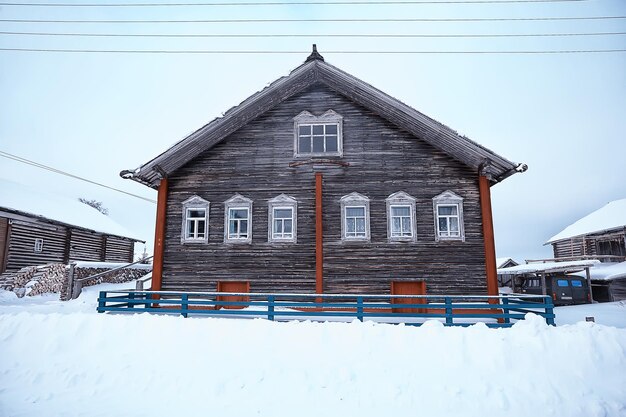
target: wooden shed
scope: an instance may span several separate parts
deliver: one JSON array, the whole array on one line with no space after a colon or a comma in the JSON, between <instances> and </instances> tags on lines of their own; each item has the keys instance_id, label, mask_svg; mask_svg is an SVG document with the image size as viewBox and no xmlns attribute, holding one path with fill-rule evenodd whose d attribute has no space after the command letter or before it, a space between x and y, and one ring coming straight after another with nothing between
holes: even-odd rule
<instances>
[{"instance_id":1,"label":"wooden shed","mask_svg":"<svg viewBox=\"0 0 626 417\"><path fill-rule=\"evenodd\" d=\"M50 195L9 181L0 180L0 273L17 271L23 267L51 263L66 263L73 261L133 262L135 242L145 242L135 237L111 219L93 208L70 198Z\"/></svg>"},{"instance_id":2,"label":"wooden shed","mask_svg":"<svg viewBox=\"0 0 626 417\"><path fill-rule=\"evenodd\" d=\"M452 294L498 294L490 196L490 187L513 174L526 170L526 166L506 159L329 63L314 49L305 63L242 102L137 169L123 171L120 175L158 190L153 290L285 292L297 293Z\"/></svg>"}]
</instances>

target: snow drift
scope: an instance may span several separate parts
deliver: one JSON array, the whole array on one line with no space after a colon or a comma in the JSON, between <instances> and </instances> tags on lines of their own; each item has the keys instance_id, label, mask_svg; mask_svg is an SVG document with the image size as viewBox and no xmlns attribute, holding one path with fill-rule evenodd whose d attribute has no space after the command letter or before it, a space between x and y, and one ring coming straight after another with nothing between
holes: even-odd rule
<instances>
[{"instance_id":1,"label":"snow drift","mask_svg":"<svg viewBox=\"0 0 626 417\"><path fill-rule=\"evenodd\" d=\"M350 323L278 322L148 315L99 315L84 312L43 314L23 312L0 315L0 416L212 416L316 416L353 415L366 416L399 415L450 416L618 416L626 414L626 330L589 323L551 327L535 315L509 329L492 330L481 324L466 328L445 328L434 320L421 327L354 322Z\"/></svg>"}]
</instances>

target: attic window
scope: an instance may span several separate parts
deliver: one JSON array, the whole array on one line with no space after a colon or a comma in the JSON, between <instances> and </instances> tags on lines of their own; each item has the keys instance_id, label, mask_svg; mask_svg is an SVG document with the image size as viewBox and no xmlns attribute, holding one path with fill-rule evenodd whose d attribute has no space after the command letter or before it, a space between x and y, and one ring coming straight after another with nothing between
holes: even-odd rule
<instances>
[{"instance_id":1,"label":"attic window","mask_svg":"<svg viewBox=\"0 0 626 417\"><path fill-rule=\"evenodd\" d=\"M320 156L342 156L343 151L342 140L342 117L331 109L318 117L306 111L304 111L294 118L294 157Z\"/></svg>"},{"instance_id":2,"label":"attic window","mask_svg":"<svg viewBox=\"0 0 626 417\"><path fill-rule=\"evenodd\" d=\"M39 238L36 238L35 241L34 248L34 252L39 253L41 253L43 250L43 243L44 243L43 239Z\"/></svg>"}]
</instances>

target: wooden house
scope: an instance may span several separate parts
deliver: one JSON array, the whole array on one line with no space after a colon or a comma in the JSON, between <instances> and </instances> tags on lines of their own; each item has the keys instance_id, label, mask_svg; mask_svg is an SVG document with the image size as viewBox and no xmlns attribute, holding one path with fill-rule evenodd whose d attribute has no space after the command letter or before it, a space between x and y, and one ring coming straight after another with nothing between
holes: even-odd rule
<instances>
[{"instance_id":1,"label":"wooden house","mask_svg":"<svg viewBox=\"0 0 626 417\"><path fill-rule=\"evenodd\" d=\"M613 201L573 223L551 238L545 243L552 245L555 258L561 258L587 256L592 256L604 261L626 260L626 198Z\"/></svg>"},{"instance_id":2,"label":"wooden house","mask_svg":"<svg viewBox=\"0 0 626 417\"><path fill-rule=\"evenodd\" d=\"M153 290L285 292L296 293L453 294L498 294L490 197L490 187L517 172L523 172L527 166L506 159L353 76L329 64L315 49L305 63L135 170L119 174L158 190Z\"/></svg>"},{"instance_id":3,"label":"wooden house","mask_svg":"<svg viewBox=\"0 0 626 417\"><path fill-rule=\"evenodd\" d=\"M0 180L0 272L14 272L24 267L52 263L66 263L74 261L132 262L134 254L134 243L143 241L135 237L108 217L94 209L76 200L51 195L11 182Z\"/></svg>"},{"instance_id":4,"label":"wooden house","mask_svg":"<svg viewBox=\"0 0 626 417\"><path fill-rule=\"evenodd\" d=\"M600 302L611 301L618 301L626 299L626 199L620 199L611 202L573 223L551 238L545 243L552 245L555 260L587 259L591 258L600 260L603 264L592 267L589 271L592 285L593 299Z\"/></svg>"}]
</instances>

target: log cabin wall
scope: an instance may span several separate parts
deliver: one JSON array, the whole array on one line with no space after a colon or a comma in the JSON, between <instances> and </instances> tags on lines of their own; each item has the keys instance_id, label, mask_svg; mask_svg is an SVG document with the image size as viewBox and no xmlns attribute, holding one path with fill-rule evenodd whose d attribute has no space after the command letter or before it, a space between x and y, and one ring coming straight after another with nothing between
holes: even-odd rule
<instances>
[{"instance_id":1,"label":"log cabin wall","mask_svg":"<svg viewBox=\"0 0 626 417\"><path fill-rule=\"evenodd\" d=\"M67 228L63 226L28 222L17 220L12 220L10 226L10 232L8 236L8 247L6 265L6 271L12 272L27 266L41 265L49 263L62 263L64 259L65 240L67 235ZM43 239L43 244L41 252L35 252L35 243L36 239Z\"/></svg>"},{"instance_id":2,"label":"log cabin wall","mask_svg":"<svg viewBox=\"0 0 626 417\"><path fill-rule=\"evenodd\" d=\"M13 272L27 266L41 265L51 263L66 263L70 261L132 262L134 255L134 240L97 233L58 224L38 221L27 221L24 215L21 220L16 219L0 218L0 239L5 238L0 243L4 242L4 271ZM35 250L35 241L42 238L43 242L40 253Z\"/></svg>"},{"instance_id":3,"label":"log cabin wall","mask_svg":"<svg viewBox=\"0 0 626 417\"><path fill-rule=\"evenodd\" d=\"M323 217L324 293L390 293L391 281L424 280L430 294L486 293L485 258L478 188L478 174L461 163L326 87L317 84L283 102L169 176L163 280L162 290L215 291L220 280L250 281L252 291L315 292L315 172L323 173ZM294 160L294 117L305 110L318 116L330 109L343 116L343 157L332 158L350 165L346 167L319 164L289 167ZM389 243L387 236L386 197L401 190L416 198L417 240L413 243ZM449 189L463 198L465 241L436 241L432 198ZM370 199L370 242L343 242L341 238L341 219L340 198L353 192L363 194ZM297 199L297 244L268 243L268 201L282 193ZM236 193L252 200L252 244L224 244L224 202ZM208 244L181 244L182 202L195 195L210 202Z\"/></svg>"}]
</instances>

